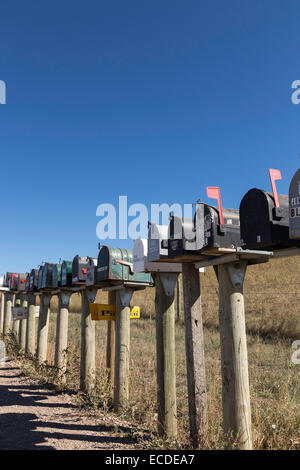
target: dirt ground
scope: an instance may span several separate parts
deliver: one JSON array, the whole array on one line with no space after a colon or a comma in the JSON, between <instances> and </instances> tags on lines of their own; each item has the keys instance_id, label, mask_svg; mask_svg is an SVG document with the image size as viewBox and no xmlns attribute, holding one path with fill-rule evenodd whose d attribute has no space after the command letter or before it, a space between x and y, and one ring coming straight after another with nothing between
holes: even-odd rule
<instances>
[{"instance_id":1,"label":"dirt ground","mask_svg":"<svg viewBox=\"0 0 300 470\"><path fill-rule=\"evenodd\" d=\"M0 362L0 450L25 450L29 449L64 450L121 450L137 448L135 439L129 435L132 430L125 424L120 422L114 414L105 415L97 412L97 416L93 416L74 405L74 396L59 393L24 377L16 363L10 360L4 362Z\"/></svg>"}]
</instances>

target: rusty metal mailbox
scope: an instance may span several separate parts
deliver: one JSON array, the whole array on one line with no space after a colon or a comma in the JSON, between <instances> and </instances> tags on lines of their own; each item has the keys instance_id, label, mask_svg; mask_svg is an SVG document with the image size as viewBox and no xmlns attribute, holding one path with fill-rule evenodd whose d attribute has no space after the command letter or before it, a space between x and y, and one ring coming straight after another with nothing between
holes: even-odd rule
<instances>
[{"instance_id":1,"label":"rusty metal mailbox","mask_svg":"<svg viewBox=\"0 0 300 470\"><path fill-rule=\"evenodd\" d=\"M61 287L71 287L72 285L72 262L70 261L63 261L62 265L61 266Z\"/></svg>"},{"instance_id":2,"label":"rusty metal mailbox","mask_svg":"<svg viewBox=\"0 0 300 470\"><path fill-rule=\"evenodd\" d=\"M152 276L148 273L133 273L133 254L132 250L123 249L103 246L99 252L97 266L97 283L108 281L115 283L119 281L129 281L134 283L153 284Z\"/></svg>"},{"instance_id":3,"label":"rusty metal mailbox","mask_svg":"<svg viewBox=\"0 0 300 470\"><path fill-rule=\"evenodd\" d=\"M76 255L73 260L72 265L72 284L74 285L78 285L85 284L86 282L86 278L88 262L88 257L81 257L78 255Z\"/></svg>"},{"instance_id":4,"label":"rusty metal mailbox","mask_svg":"<svg viewBox=\"0 0 300 470\"><path fill-rule=\"evenodd\" d=\"M299 168L293 177L289 189L289 225L290 223L289 231L289 235L291 239L296 240L300 240L300 170Z\"/></svg>"},{"instance_id":5,"label":"rusty metal mailbox","mask_svg":"<svg viewBox=\"0 0 300 470\"><path fill-rule=\"evenodd\" d=\"M11 275L9 279L9 289L16 292L18 283L18 278L19 274L17 273L11 273Z\"/></svg>"}]
</instances>

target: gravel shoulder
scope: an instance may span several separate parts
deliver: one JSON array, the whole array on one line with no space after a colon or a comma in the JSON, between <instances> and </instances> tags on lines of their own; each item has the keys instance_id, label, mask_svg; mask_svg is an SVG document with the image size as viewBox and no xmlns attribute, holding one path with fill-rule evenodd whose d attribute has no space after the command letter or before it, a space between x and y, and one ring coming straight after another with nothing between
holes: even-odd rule
<instances>
[{"instance_id":1,"label":"gravel shoulder","mask_svg":"<svg viewBox=\"0 0 300 470\"><path fill-rule=\"evenodd\" d=\"M0 450L37 450L41 449L53 450L134 450L139 448L134 438L130 436L131 430L129 424L120 421L117 416L110 414L105 415L100 411L94 416L77 407L74 402L75 398L71 395L59 393L24 377L16 362L9 360L0 363Z\"/></svg>"}]
</instances>

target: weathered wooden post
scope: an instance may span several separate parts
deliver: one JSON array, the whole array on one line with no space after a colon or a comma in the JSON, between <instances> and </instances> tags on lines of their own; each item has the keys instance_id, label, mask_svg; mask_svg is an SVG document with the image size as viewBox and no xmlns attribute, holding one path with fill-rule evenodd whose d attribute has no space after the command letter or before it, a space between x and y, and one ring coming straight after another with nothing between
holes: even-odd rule
<instances>
[{"instance_id":1,"label":"weathered wooden post","mask_svg":"<svg viewBox=\"0 0 300 470\"><path fill-rule=\"evenodd\" d=\"M0 335L4 334L3 333L4 320L5 302L5 293L3 292L1 292L1 302L0 319Z\"/></svg>"},{"instance_id":2,"label":"weathered wooden post","mask_svg":"<svg viewBox=\"0 0 300 470\"><path fill-rule=\"evenodd\" d=\"M115 354L115 373L114 396L114 410L117 412L127 407L129 400L129 371L130 349L130 303L134 290L130 288L124 288L117 291L116 296L116 311Z\"/></svg>"},{"instance_id":3,"label":"weathered wooden post","mask_svg":"<svg viewBox=\"0 0 300 470\"><path fill-rule=\"evenodd\" d=\"M237 440L241 449L252 450L251 413L248 368L247 348L244 305L243 284L247 266L247 261L241 260L237 262L218 265L219 299L220 307L219 314L221 349L222 379L223 422L224 432L230 438Z\"/></svg>"},{"instance_id":4,"label":"weathered wooden post","mask_svg":"<svg viewBox=\"0 0 300 470\"><path fill-rule=\"evenodd\" d=\"M33 356L35 352L35 334L36 302L37 296L32 293L28 293L28 315L26 333L26 340L25 351L27 354L31 354Z\"/></svg>"},{"instance_id":5,"label":"weathered wooden post","mask_svg":"<svg viewBox=\"0 0 300 470\"><path fill-rule=\"evenodd\" d=\"M177 311L177 321L180 321L181 305L181 284L180 279L178 276L177 283L177 293L176 291L177 297L176 309Z\"/></svg>"},{"instance_id":6,"label":"weathered wooden post","mask_svg":"<svg viewBox=\"0 0 300 470\"><path fill-rule=\"evenodd\" d=\"M13 320L12 323L12 330L15 338L18 343L20 342L19 339L20 321L21 320ZM16 307L21 305L21 300L19 296L20 295L16 295L15 294L13 303L11 308Z\"/></svg>"},{"instance_id":7,"label":"weathered wooden post","mask_svg":"<svg viewBox=\"0 0 300 470\"><path fill-rule=\"evenodd\" d=\"M155 298L156 314L156 338L157 360L157 377L158 421L158 428L159 434L171 439L177 437L177 413L176 390L175 357L175 316L174 293L176 282L178 277L178 273L157 273L155 276L155 282L156 294Z\"/></svg>"},{"instance_id":8,"label":"weathered wooden post","mask_svg":"<svg viewBox=\"0 0 300 470\"><path fill-rule=\"evenodd\" d=\"M13 299L14 296L12 292L8 291L9 292L5 292L5 304L4 321L3 332L4 336L7 336L11 330L12 315L12 311Z\"/></svg>"},{"instance_id":9,"label":"weathered wooden post","mask_svg":"<svg viewBox=\"0 0 300 470\"><path fill-rule=\"evenodd\" d=\"M97 292L97 288L87 288L81 291L82 301L81 331L81 352L80 375L80 387L82 391L89 393L94 386L95 380L95 321L92 320L90 311L89 304L94 302Z\"/></svg>"},{"instance_id":10,"label":"weathered wooden post","mask_svg":"<svg viewBox=\"0 0 300 470\"><path fill-rule=\"evenodd\" d=\"M49 322L49 309L51 297L51 294L43 293L40 296L40 309L38 326L37 347L37 358L39 363L42 364L46 362L47 360L48 332Z\"/></svg>"},{"instance_id":11,"label":"weathered wooden post","mask_svg":"<svg viewBox=\"0 0 300 470\"><path fill-rule=\"evenodd\" d=\"M68 336L68 327L69 309L69 305L70 299L72 292L68 291L61 291L59 294L59 303L57 319L56 338L55 361L55 366L58 367L60 380L64 383L66 379L67 358Z\"/></svg>"},{"instance_id":12,"label":"weathered wooden post","mask_svg":"<svg viewBox=\"0 0 300 470\"><path fill-rule=\"evenodd\" d=\"M24 319L19 320L20 324L19 331L19 343L22 350L25 351L26 343L26 338L27 322L27 318L22 318ZM28 302L26 297L24 294L20 296L21 298L21 306L25 309L27 309L28 305Z\"/></svg>"},{"instance_id":13,"label":"weathered wooden post","mask_svg":"<svg viewBox=\"0 0 300 470\"><path fill-rule=\"evenodd\" d=\"M193 443L194 447L198 447L205 442L207 434L207 395L206 382L205 359L203 329L202 310L199 271L193 264L187 263L183 263L182 267L184 304L185 332L187 375L190 431L191 439Z\"/></svg>"},{"instance_id":14,"label":"weathered wooden post","mask_svg":"<svg viewBox=\"0 0 300 470\"><path fill-rule=\"evenodd\" d=\"M115 357L115 321L111 320L107 320L107 334L106 357L106 366L108 373L108 379L112 387L114 387L114 379ZM116 291L108 291L108 304L112 305L116 305Z\"/></svg>"}]
</instances>

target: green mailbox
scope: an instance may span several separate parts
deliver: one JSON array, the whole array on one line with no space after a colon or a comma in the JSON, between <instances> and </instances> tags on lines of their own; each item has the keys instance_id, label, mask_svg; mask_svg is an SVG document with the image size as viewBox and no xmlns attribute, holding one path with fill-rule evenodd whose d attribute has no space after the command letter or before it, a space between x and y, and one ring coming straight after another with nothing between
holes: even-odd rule
<instances>
[{"instance_id":1,"label":"green mailbox","mask_svg":"<svg viewBox=\"0 0 300 470\"><path fill-rule=\"evenodd\" d=\"M60 264L55 264L52 271L52 286L55 288L57 288L61 286L61 269L62 265Z\"/></svg>"},{"instance_id":2,"label":"green mailbox","mask_svg":"<svg viewBox=\"0 0 300 470\"><path fill-rule=\"evenodd\" d=\"M72 285L72 261L63 261L62 265L61 266L61 286L64 287L71 287Z\"/></svg>"},{"instance_id":3,"label":"green mailbox","mask_svg":"<svg viewBox=\"0 0 300 470\"><path fill-rule=\"evenodd\" d=\"M150 273L133 273L133 254L132 250L123 249L103 246L99 252L97 266L97 283L108 281L114 282L115 281L126 281L134 283L152 284L153 280Z\"/></svg>"}]
</instances>

